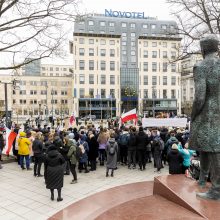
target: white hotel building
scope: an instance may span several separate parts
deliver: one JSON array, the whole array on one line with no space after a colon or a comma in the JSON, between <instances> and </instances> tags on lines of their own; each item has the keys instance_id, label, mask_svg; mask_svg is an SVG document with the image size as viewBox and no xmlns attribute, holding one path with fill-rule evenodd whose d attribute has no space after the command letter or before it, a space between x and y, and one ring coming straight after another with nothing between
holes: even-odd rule
<instances>
[{"instance_id":1,"label":"white hotel building","mask_svg":"<svg viewBox=\"0 0 220 220\"><path fill-rule=\"evenodd\" d=\"M106 15L92 15L76 21L73 36L73 41L71 45L71 50L73 54L74 64L74 75L73 79L74 93L74 109L78 117L90 114L94 115L98 118L107 118L111 116L119 116L121 112L130 110L136 107L140 115L144 114L151 116L160 112L174 112L176 115L181 113L180 62L172 62L178 55L181 38L176 33L176 23L173 21L161 21L154 18L147 18L141 17L141 13L137 14L141 18L111 17L111 13L106 10ZM121 13L114 13L115 16Z\"/></svg>"}]
</instances>

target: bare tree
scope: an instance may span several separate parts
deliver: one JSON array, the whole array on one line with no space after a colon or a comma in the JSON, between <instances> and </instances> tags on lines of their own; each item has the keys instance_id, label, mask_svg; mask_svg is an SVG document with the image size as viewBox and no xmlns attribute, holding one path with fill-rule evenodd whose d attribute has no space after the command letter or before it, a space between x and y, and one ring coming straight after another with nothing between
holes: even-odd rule
<instances>
[{"instance_id":1,"label":"bare tree","mask_svg":"<svg viewBox=\"0 0 220 220\"><path fill-rule=\"evenodd\" d=\"M220 34L220 24L219 26L220 18L220 0L167 0L173 10L172 14L177 18L178 26L178 30L179 34L183 37L183 45L181 57L184 57L190 54L197 53L199 50L198 44L198 40L205 34L209 33Z\"/></svg>"},{"instance_id":2,"label":"bare tree","mask_svg":"<svg viewBox=\"0 0 220 220\"><path fill-rule=\"evenodd\" d=\"M15 69L33 61L48 57L49 57L53 54L57 56L64 56L63 44L66 39L69 29L73 27L73 22L78 15L78 8L79 0L0 0L0 70L6 70ZM1 63L1 58L6 57L11 61L6 64Z\"/></svg>"}]
</instances>

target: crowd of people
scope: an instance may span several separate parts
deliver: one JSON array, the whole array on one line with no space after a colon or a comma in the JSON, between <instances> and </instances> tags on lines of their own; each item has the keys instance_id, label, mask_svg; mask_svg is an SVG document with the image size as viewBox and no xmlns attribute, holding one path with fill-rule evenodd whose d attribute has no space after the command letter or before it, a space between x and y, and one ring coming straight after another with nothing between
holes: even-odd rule
<instances>
[{"instance_id":1,"label":"crowd of people","mask_svg":"<svg viewBox=\"0 0 220 220\"><path fill-rule=\"evenodd\" d=\"M92 124L78 128L70 128L66 130L52 129L45 125L44 128L29 128L22 130L16 125L13 131L18 134L13 144L13 154L16 156L18 163L22 170L32 170L29 164L34 163L33 170L34 177L44 177L46 186L51 192L51 200L54 200L54 190L57 189L58 194L57 201L62 201L61 190L63 186L64 175L72 175L73 177L71 184L77 183L77 172L82 173L95 172L97 168L97 163L101 166L106 166L106 177L114 177L114 173L120 163L121 166L127 166L128 169L137 169L141 171L146 170L146 164L154 162L155 172L160 173L162 168L168 163L170 174L176 174L185 173L190 164L190 159L194 151L188 149L189 130L184 129L152 128L151 129L140 126L122 126L121 128L110 125L107 129L101 126L97 128ZM3 133L0 131L0 155L3 150L4 144Z\"/></svg>"}]
</instances>

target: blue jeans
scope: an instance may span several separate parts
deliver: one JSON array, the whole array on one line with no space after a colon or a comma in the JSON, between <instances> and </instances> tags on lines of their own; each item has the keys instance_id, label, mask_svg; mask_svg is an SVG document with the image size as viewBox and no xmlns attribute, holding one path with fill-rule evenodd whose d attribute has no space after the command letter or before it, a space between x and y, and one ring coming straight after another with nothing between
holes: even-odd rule
<instances>
[{"instance_id":1,"label":"blue jeans","mask_svg":"<svg viewBox=\"0 0 220 220\"><path fill-rule=\"evenodd\" d=\"M30 168L30 159L29 155L20 155L20 164L21 168L24 168L24 159L25 157L26 167L27 169Z\"/></svg>"}]
</instances>

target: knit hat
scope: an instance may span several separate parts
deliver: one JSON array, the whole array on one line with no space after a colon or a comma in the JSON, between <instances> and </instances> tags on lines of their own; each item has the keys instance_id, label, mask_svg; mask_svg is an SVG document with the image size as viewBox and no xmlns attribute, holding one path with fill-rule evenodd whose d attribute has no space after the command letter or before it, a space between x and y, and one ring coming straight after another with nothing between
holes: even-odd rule
<instances>
[{"instance_id":1,"label":"knit hat","mask_svg":"<svg viewBox=\"0 0 220 220\"><path fill-rule=\"evenodd\" d=\"M70 133L69 135L68 133L68 138L70 139L74 139L75 136L74 133Z\"/></svg>"},{"instance_id":2,"label":"knit hat","mask_svg":"<svg viewBox=\"0 0 220 220\"><path fill-rule=\"evenodd\" d=\"M172 149L176 149L177 151L178 147L177 144L173 144L172 147Z\"/></svg>"},{"instance_id":3,"label":"knit hat","mask_svg":"<svg viewBox=\"0 0 220 220\"><path fill-rule=\"evenodd\" d=\"M20 137L25 137L26 135L26 133L22 131L19 133Z\"/></svg>"}]
</instances>

